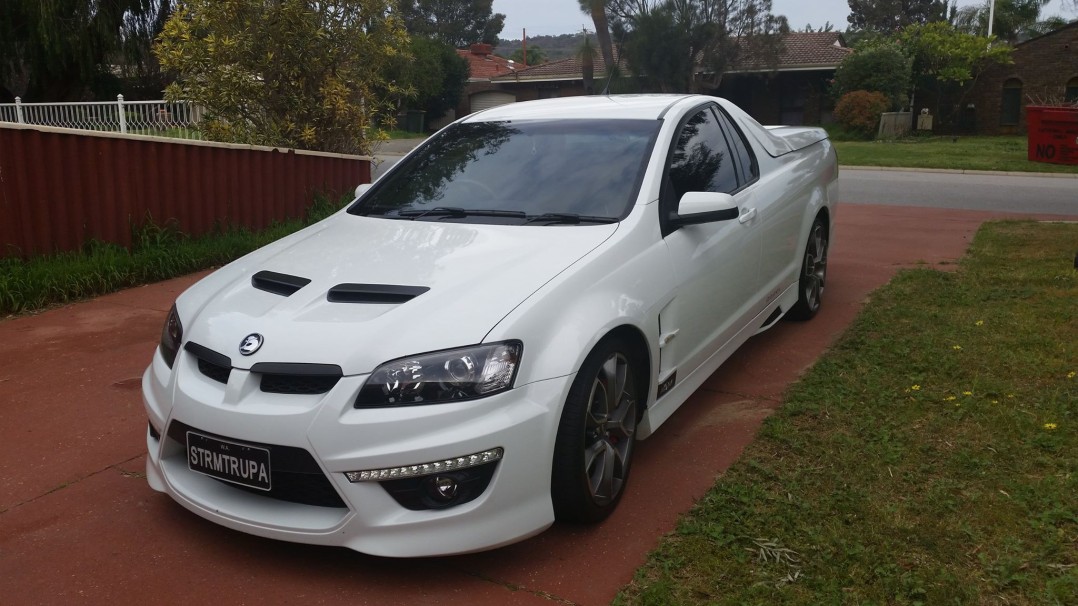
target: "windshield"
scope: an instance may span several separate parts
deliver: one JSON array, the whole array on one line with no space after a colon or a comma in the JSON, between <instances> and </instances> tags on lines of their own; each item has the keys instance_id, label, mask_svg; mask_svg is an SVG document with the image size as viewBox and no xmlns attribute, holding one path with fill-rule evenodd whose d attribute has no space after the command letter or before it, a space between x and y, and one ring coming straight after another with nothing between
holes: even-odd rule
<instances>
[{"instance_id":1,"label":"windshield","mask_svg":"<svg viewBox=\"0 0 1078 606\"><path fill-rule=\"evenodd\" d=\"M398 219L521 224L591 224L621 220L630 211L661 121L655 120L536 120L526 121L456 124L434 137L405 162L380 180L349 213Z\"/></svg>"}]
</instances>

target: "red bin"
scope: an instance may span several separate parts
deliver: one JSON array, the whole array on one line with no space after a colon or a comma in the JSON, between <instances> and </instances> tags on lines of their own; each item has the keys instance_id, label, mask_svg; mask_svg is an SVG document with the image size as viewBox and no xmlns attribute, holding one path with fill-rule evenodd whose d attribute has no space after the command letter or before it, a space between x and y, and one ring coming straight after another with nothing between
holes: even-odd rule
<instances>
[{"instance_id":1,"label":"red bin","mask_svg":"<svg viewBox=\"0 0 1078 606\"><path fill-rule=\"evenodd\" d=\"M1027 106L1028 144L1028 161L1035 162L1078 165L1078 107L1034 106Z\"/></svg>"}]
</instances>

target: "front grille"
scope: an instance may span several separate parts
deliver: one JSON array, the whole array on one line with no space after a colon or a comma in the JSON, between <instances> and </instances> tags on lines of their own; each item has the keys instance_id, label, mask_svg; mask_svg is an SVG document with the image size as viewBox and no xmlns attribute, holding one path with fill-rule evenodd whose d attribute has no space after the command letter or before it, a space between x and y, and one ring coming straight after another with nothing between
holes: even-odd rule
<instances>
[{"instance_id":1,"label":"front grille","mask_svg":"<svg viewBox=\"0 0 1078 606\"><path fill-rule=\"evenodd\" d=\"M269 363L263 362L252 365L251 372L261 375L260 384L261 391L269 393L300 395L314 395L326 393L332 389L344 374L339 365L307 363Z\"/></svg>"},{"instance_id":2,"label":"front grille","mask_svg":"<svg viewBox=\"0 0 1078 606\"><path fill-rule=\"evenodd\" d=\"M242 444L268 449L270 453L271 491L264 491L222 481L227 486L283 501L315 506L339 508L347 507L336 490L308 451L301 448L260 443L241 440ZM194 431L200 434L226 441L239 441L232 438L197 429L178 421L172 421L168 429L168 437L182 445L185 453L187 448L187 431Z\"/></svg>"},{"instance_id":3,"label":"front grille","mask_svg":"<svg viewBox=\"0 0 1078 606\"><path fill-rule=\"evenodd\" d=\"M340 376L310 376L275 374L263 374L260 383L261 391L269 393L304 395L314 395L328 393L339 380Z\"/></svg>"},{"instance_id":4,"label":"front grille","mask_svg":"<svg viewBox=\"0 0 1078 606\"><path fill-rule=\"evenodd\" d=\"M194 342L189 341L185 344L184 349L196 357L198 370L205 376L220 383L227 384L230 374L232 368L231 361L229 357Z\"/></svg>"},{"instance_id":5,"label":"front grille","mask_svg":"<svg viewBox=\"0 0 1078 606\"><path fill-rule=\"evenodd\" d=\"M198 368L201 373L207 377L222 384L227 384L232 369L229 367L223 367L203 359L198 358Z\"/></svg>"}]
</instances>

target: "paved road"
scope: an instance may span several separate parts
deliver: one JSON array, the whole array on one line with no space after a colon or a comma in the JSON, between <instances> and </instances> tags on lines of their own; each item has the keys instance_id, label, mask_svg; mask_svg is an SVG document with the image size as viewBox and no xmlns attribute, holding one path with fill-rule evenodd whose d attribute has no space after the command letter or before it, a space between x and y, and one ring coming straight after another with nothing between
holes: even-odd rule
<instances>
[{"instance_id":1,"label":"paved road","mask_svg":"<svg viewBox=\"0 0 1078 606\"><path fill-rule=\"evenodd\" d=\"M879 170L845 167L840 172L840 193L842 202L989 211L1078 215L1078 175L1050 176L1033 174L1017 176L1001 174L969 174L896 170Z\"/></svg>"}]
</instances>

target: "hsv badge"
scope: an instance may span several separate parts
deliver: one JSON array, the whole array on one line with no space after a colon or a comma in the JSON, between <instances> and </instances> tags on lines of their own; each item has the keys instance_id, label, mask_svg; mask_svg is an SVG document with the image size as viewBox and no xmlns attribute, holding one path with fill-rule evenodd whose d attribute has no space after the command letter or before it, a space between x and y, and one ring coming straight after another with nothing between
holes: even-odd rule
<instances>
[{"instance_id":1,"label":"hsv badge","mask_svg":"<svg viewBox=\"0 0 1078 606\"><path fill-rule=\"evenodd\" d=\"M257 333L252 333L244 338L239 347L240 353L245 356L249 356L257 352L263 343L264 339L263 336Z\"/></svg>"}]
</instances>

